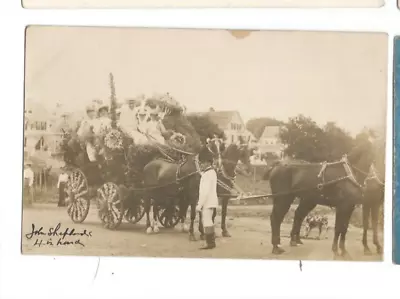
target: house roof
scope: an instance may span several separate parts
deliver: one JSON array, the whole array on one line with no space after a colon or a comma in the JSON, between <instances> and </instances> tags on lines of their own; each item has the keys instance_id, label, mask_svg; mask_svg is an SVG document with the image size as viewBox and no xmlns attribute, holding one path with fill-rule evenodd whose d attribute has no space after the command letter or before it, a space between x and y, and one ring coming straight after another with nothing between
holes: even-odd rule
<instances>
[{"instance_id":1,"label":"house roof","mask_svg":"<svg viewBox=\"0 0 400 299\"><path fill-rule=\"evenodd\" d=\"M266 126L260 138L260 139L265 138L275 138L279 136L280 128L279 126Z\"/></svg>"},{"instance_id":2,"label":"house roof","mask_svg":"<svg viewBox=\"0 0 400 299\"><path fill-rule=\"evenodd\" d=\"M222 129L229 129L228 127L234 115L236 114L240 115L238 111L207 111L209 112L205 112L189 113L192 115L205 115L209 117L211 121L215 123L217 125Z\"/></svg>"},{"instance_id":3,"label":"house roof","mask_svg":"<svg viewBox=\"0 0 400 299\"><path fill-rule=\"evenodd\" d=\"M26 119L32 122L33 121L46 121L50 119L51 115L45 107L41 104L37 102L27 101L26 100L24 110Z\"/></svg>"}]
</instances>

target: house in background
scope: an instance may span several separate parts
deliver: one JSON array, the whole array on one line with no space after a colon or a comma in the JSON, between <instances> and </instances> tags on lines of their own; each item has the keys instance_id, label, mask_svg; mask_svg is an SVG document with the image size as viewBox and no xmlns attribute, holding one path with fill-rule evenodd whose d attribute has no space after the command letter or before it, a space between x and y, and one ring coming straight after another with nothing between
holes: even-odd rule
<instances>
[{"instance_id":1,"label":"house in background","mask_svg":"<svg viewBox=\"0 0 400 299\"><path fill-rule=\"evenodd\" d=\"M281 142L279 136L280 131L280 127L278 126L266 126L263 132L258 141L258 148L260 153L263 154L272 154L278 156L276 157L282 158L283 154L284 146Z\"/></svg>"},{"instance_id":2,"label":"house in background","mask_svg":"<svg viewBox=\"0 0 400 299\"><path fill-rule=\"evenodd\" d=\"M45 150L48 148L46 143L45 136L49 133L51 128L50 119L50 114L44 106L39 103L34 102L30 101L26 101L25 105L24 116L24 151L32 154L36 150Z\"/></svg>"},{"instance_id":3,"label":"house in background","mask_svg":"<svg viewBox=\"0 0 400 299\"><path fill-rule=\"evenodd\" d=\"M196 114L207 115L211 121L217 125L224 133L226 138L226 142L229 144L237 142L241 139L247 142L255 142L255 138L252 133L247 130L243 121L238 111L215 111L214 109L210 109L208 112L202 113L198 113Z\"/></svg>"},{"instance_id":4,"label":"house in background","mask_svg":"<svg viewBox=\"0 0 400 299\"><path fill-rule=\"evenodd\" d=\"M54 131L59 117L55 112L51 113L40 103L32 101L26 101L24 115L24 152L31 156L35 155L46 156L50 156L57 151L61 140L62 134Z\"/></svg>"}]
</instances>

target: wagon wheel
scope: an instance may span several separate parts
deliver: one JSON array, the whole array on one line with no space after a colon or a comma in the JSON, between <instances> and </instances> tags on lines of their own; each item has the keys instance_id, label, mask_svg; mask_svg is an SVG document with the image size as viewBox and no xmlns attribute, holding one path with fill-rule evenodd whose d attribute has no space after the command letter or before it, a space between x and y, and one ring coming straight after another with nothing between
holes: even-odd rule
<instances>
[{"instance_id":1,"label":"wagon wheel","mask_svg":"<svg viewBox=\"0 0 400 299\"><path fill-rule=\"evenodd\" d=\"M88 183L86 178L82 171L78 169L75 169L69 174L66 189L67 212L73 222L78 223L82 223L86 218L88 214L90 205L90 201L88 191Z\"/></svg>"},{"instance_id":2,"label":"wagon wheel","mask_svg":"<svg viewBox=\"0 0 400 299\"><path fill-rule=\"evenodd\" d=\"M158 218L162 226L166 228L171 228L175 227L178 223L180 219L179 217L180 211L178 207L178 206L173 205L175 206L170 206L166 208L164 207L159 207L158 212Z\"/></svg>"},{"instance_id":3,"label":"wagon wheel","mask_svg":"<svg viewBox=\"0 0 400 299\"><path fill-rule=\"evenodd\" d=\"M97 191L97 200L99 209L98 213L99 217L102 222L104 227L108 229L116 229L121 223L124 213L123 201L119 187L115 183L107 182L102 185Z\"/></svg>"},{"instance_id":4,"label":"wagon wheel","mask_svg":"<svg viewBox=\"0 0 400 299\"><path fill-rule=\"evenodd\" d=\"M138 203L137 203L132 207L127 208L127 209L124 214L125 218L125 220L129 222L130 223L134 224L140 221L143 217L145 213L144 201L143 198L141 198Z\"/></svg>"}]
</instances>

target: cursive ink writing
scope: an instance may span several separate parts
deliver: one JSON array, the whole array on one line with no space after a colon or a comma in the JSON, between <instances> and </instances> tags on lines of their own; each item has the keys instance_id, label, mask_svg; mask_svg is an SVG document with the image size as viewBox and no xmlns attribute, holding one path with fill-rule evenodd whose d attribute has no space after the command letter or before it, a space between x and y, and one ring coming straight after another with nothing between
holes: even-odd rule
<instances>
[{"instance_id":1,"label":"cursive ink writing","mask_svg":"<svg viewBox=\"0 0 400 299\"><path fill-rule=\"evenodd\" d=\"M34 247L42 247L46 246L59 247L64 247L72 245L78 245L84 247L83 238L92 238L92 231L85 229L81 230L77 230L73 228L62 228L60 222L58 224L47 229L47 230L42 227L36 227L35 224L32 224L30 233L25 234L26 239L31 240L35 240L33 244Z\"/></svg>"},{"instance_id":2,"label":"cursive ink writing","mask_svg":"<svg viewBox=\"0 0 400 299\"><path fill-rule=\"evenodd\" d=\"M46 235L47 234L43 232L43 227L38 228L40 229L35 229L35 225L33 223L32 226L32 231L29 233L25 235L28 240L32 239L33 235L34 236Z\"/></svg>"}]
</instances>

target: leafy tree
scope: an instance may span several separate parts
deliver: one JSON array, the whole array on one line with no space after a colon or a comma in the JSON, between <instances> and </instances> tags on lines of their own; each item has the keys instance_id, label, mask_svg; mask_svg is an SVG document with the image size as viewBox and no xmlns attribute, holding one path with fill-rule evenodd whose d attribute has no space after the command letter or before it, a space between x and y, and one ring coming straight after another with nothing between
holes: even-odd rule
<instances>
[{"instance_id":1,"label":"leafy tree","mask_svg":"<svg viewBox=\"0 0 400 299\"><path fill-rule=\"evenodd\" d=\"M294 158L311 162L318 162L326 160L326 154L327 150L326 137L324 130L319 127L311 118L300 115L290 119L282 128L279 135L282 143L286 145L285 154L286 154Z\"/></svg>"},{"instance_id":2,"label":"leafy tree","mask_svg":"<svg viewBox=\"0 0 400 299\"><path fill-rule=\"evenodd\" d=\"M354 146L354 141L352 137L346 131L339 127L333 122L328 122L324 128L327 152L326 153L326 161L334 161L339 159L345 154L349 153Z\"/></svg>"},{"instance_id":3,"label":"leafy tree","mask_svg":"<svg viewBox=\"0 0 400 299\"><path fill-rule=\"evenodd\" d=\"M224 132L213 122L211 120L207 115L188 115L187 117L195 129L200 138L203 143L205 142L207 138L211 137L215 134L219 136L224 137Z\"/></svg>"},{"instance_id":4,"label":"leafy tree","mask_svg":"<svg viewBox=\"0 0 400 299\"><path fill-rule=\"evenodd\" d=\"M264 117L260 118L257 118L251 119L247 122L246 127L257 139L260 138L266 126L278 126L283 125L283 122L278 120L274 118Z\"/></svg>"}]
</instances>

